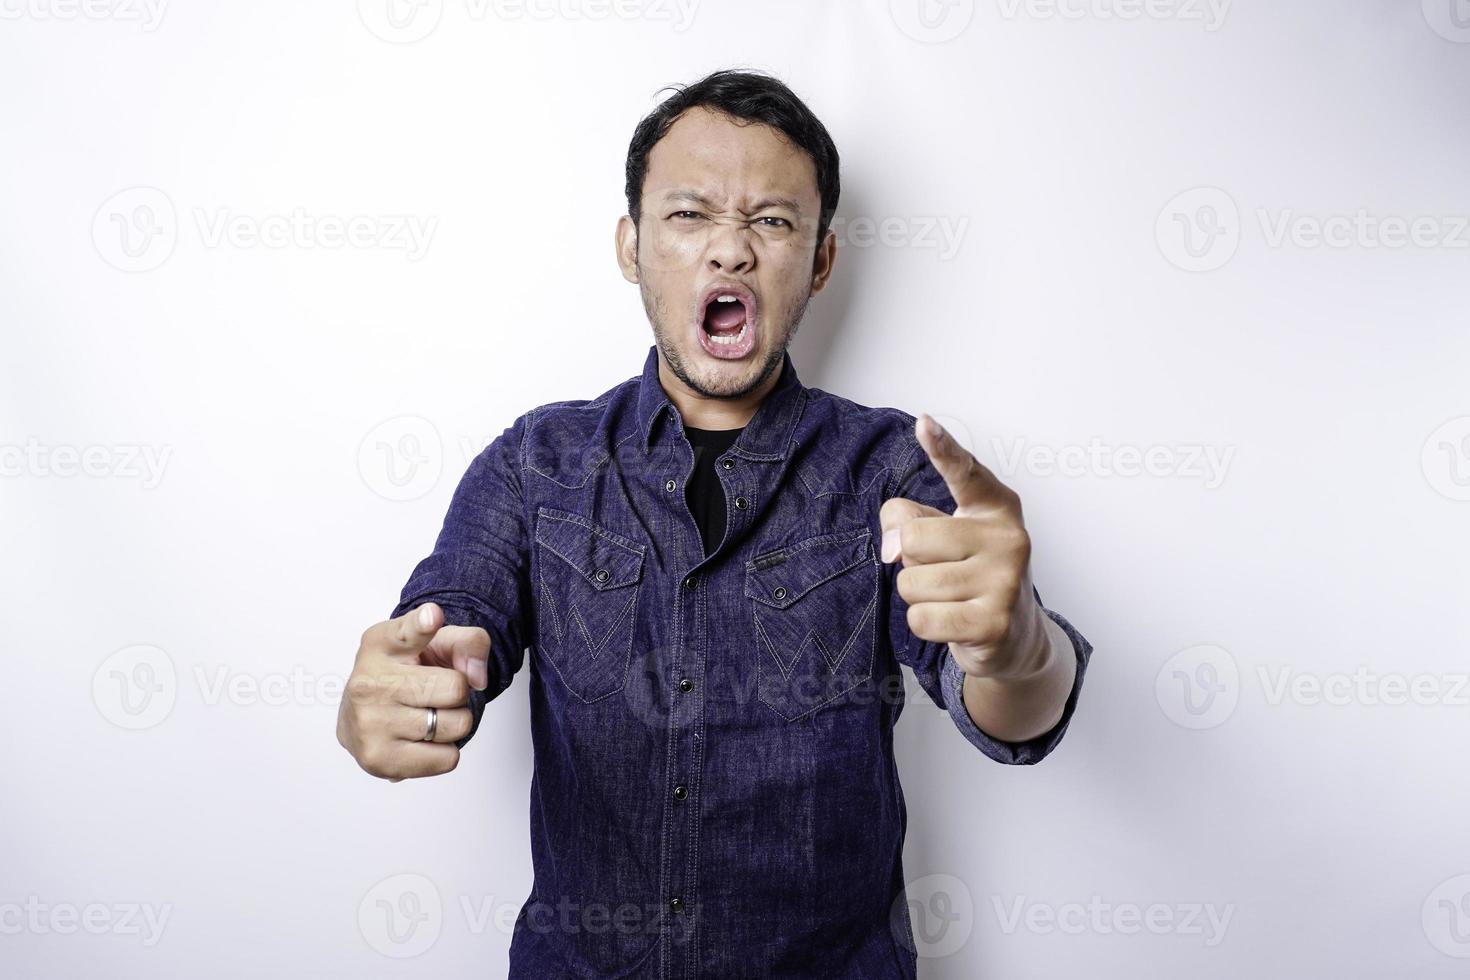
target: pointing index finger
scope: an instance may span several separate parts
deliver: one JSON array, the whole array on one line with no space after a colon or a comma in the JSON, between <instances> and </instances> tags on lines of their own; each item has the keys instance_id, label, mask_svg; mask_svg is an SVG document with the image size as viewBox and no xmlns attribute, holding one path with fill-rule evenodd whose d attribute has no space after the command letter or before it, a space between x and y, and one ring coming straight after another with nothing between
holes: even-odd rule
<instances>
[{"instance_id":1,"label":"pointing index finger","mask_svg":"<svg viewBox=\"0 0 1470 980\"><path fill-rule=\"evenodd\" d=\"M916 437L934 466L944 480L958 509L987 509L1004 505L1008 496L1007 489L991 471L978 461L970 451L956 441L950 433L927 413L921 413L916 420Z\"/></svg>"}]
</instances>

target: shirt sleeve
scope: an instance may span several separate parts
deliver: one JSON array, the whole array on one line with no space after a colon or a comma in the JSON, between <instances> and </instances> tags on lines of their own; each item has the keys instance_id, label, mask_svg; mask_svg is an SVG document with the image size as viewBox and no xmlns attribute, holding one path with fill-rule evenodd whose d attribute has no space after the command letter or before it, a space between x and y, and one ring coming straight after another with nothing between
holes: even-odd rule
<instances>
[{"instance_id":1,"label":"shirt sleeve","mask_svg":"<svg viewBox=\"0 0 1470 980\"><path fill-rule=\"evenodd\" d=\"M1044 734L1017 743L991 737L976 725L963 704L962 689L964 674L951 655L947 643L928 642L913 635L907 624L908 603L899 595L895 582L902 562L885 565L889 600L888 618L890 637L896 658L911 668L923 690L947 713L966 740L994 761L1015 765L1033 765L1047 756L1060 742L1074 714L1092 649L1091 645L1065 617L1045 607L1038 592L1033 591L1045 614L1060 626L1070 640L1077 663L1075 678L1058 724ZM905 497L952 514L956 506L946 484L915 437L909 435L905 443L908 448L885 497Z\"/></svg>"},{"instance_id":2,"label":"shirt sleeve","mask_svg":"<svg viewBox=\"0 0 1470 980\"><path fill-rule=\"evenodd\" d=\"M529 537L522 496L523 444L531 413L521 416L473 460L457 486L432 553L414 568L391 615L399 616L428 601L442 607L445 624L485 628L490 640L486 690L471 690L468 704L474 720L468 733L454 744L462 748L476 732L486 704L505 690L524 661L530 603L529 566Z\"/></svg>"}]
</instances>

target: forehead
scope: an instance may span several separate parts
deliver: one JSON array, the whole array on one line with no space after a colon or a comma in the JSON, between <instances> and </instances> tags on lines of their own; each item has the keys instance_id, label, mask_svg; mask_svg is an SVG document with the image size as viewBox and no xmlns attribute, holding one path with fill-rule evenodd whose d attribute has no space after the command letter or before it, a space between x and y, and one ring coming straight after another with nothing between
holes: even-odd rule
<instances>
[{"instance_id":1,"label":"forehead","mask_svg":"<svg viewBox=\"0 0 1470 980\"><path fill-rule=\"evenodd\" d=\"M702 108L692 109L680 116L650 153L645 175L644 196L652 197L676 190L694 190L718 201L775 195L805 202L815 211L820 205L815 166L810 157L778 130L764 124L744 121Z\"/></svg>"}]
</instances>

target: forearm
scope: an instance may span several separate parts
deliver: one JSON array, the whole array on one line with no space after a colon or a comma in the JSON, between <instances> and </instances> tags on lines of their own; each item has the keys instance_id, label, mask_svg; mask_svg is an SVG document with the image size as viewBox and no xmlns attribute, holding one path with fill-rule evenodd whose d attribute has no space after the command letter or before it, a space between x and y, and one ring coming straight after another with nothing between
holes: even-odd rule
<instances>
[{"instance_id":1,"label":"forearm","mask_svg":"<svg viewBox=\"0 0 1470 980\"><path fill-rule=\"evenodd\" d=\"M1059 723L1075 681L1077 666L1076 656L1070 639L1060 626L1048 616L1041 612L1045 641L1031 658L1026 670L1002 678L966 675L963 686L963 699L966 710L974 724L993 738L1009 742L1022 742L1045 733Z\"/></svg>"}]
</instances>

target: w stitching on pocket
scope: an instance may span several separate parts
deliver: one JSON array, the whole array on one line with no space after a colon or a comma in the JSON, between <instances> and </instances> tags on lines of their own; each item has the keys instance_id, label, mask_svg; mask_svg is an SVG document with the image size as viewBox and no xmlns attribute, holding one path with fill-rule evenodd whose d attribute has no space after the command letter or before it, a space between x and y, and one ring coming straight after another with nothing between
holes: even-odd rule
<instances>
[{"instance_id":1,"label":"w stitching on pocket","mask_svg":"<svg viewBox=\"0 0 1470 980\"><path fill-rule=\"evenodd\" d=\"M774 645L761 625L758 613L754 618L757 633L781 670L783 676L789 679L791 670L800 659L801 653L809 643L820 651L831 673L835 672L859 638L861 630L855 628L840 653L834 658L829 652L827 643L822 640L815 627L809 628L790 663L784 663L775 652ZM876 609L877 597L876 593L859 620L860 625Z\"/></svg>"},{"instance_id":2,"label":"w stitching on pocket","mask_svg":"<svg viewBox=\"0 0 1470 980\"><path fill-rule=\"evenodd\" d=\"M566 638L563 622L576 625L592 657L596 659L624 619L628 618L636 603L637 589L632 590L629 598L600 641L596 640L588 628L579 606L573 604L568 606L565 615L560 614L554 595L545 579L543 570L540 581L544 599L553 613L549 620L555 633L558 643L564 643Z\"/></svg>"},{"instance_id":3,"label":"w stitching on pocket","mask_svg":"<svg viewBox=\"0 0 1470 980\"><path fill-rule=\"evenodd\" d=\"M541 604L538 644L545 658L572 696L589 704L622 690L631 656L636 607L646 549L640 544L602 528L580 515L543 507L539 509L535 539L541 551L538 574ZM556 570L548 577L548 566Z\"/></svg>"},{"instance_id":4,"label":"w stitching on pocket","mask_svg":"<svg viewBox=\"0 0 1470 980\"><path fill-rule=\"evenodd\" d=\"M781 717L793 722L833 701L870 678L876 649L876 613L879 590L869 528L820 535L781 549L766 552L746 564L745 594L750 601L757 660L756 675L759 699ZM767 658L777 666L773 672Z\"/></svg>"}]
</instances>

